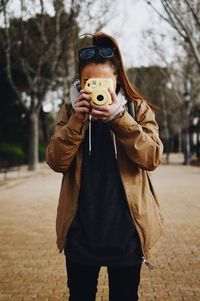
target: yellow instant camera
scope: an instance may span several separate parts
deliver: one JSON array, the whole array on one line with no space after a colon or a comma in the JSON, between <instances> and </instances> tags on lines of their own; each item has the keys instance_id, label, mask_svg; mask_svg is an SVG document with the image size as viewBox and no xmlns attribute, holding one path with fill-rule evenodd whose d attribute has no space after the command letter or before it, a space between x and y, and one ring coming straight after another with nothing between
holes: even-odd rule
<instances>
[{"instance_id":1,"label":"yellow instant camera","mask_svg":"<svg viewBox=\"0 0 200 301\"><path fill-rule=\"evenodd\" d=\"M108 88L114 87L113 86L113 80L110 78L92 78L88 79L85 85L85 89L91 88L92 89L91 98L93 102L97 105L110 105L112 102L111 96L108 90Z\"/></svg>"}]
</instances>

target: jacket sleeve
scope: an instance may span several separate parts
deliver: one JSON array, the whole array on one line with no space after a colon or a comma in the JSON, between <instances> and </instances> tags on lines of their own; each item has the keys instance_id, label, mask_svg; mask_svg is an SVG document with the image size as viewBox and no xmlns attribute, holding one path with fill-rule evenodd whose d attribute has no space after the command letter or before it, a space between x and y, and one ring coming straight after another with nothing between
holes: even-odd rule
<instances>
[{"instance_id":1,"label":"jacket sleeve","mask_svg":"<svg viewBox=\"0 0 200 301\"><path fill-rule=\"evenodd\" d=\"M88 121L83 121L77 118L73 113L68 120L67 113L67 107L65 103L60 111L54 135L52 136L48 145L46 149L46 159L47 163L54 171L59 172L66 172L69 168L85 135L86 130L88 125Z\"/></svg>"},{"instance_id":2,"label":"jacket sleeve","mask_svg":"<svg viewBox=\"0 0 200 301\"><path fill-rule=\"evenodd\" d=\"M160 163L162 158L163 146L162 142L159 138L158 125L155 119L155 115L154 113L145 101L142 100L136 103L136 117L137 121L126 111L123 116L115 119L110 122L110 126L115 134L117 139L123 146L126 153L132 162L137 165L141 168L147 170L154 170Z\"/></svg>"}]
</instances>

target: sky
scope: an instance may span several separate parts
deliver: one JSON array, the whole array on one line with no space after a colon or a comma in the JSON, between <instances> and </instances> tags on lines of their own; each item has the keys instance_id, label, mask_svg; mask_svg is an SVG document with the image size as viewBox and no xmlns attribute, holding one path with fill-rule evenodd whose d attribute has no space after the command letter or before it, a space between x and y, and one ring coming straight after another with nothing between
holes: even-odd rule
<instances>
[{"instance_id":1,"label":"sky","mask_svg":"<svg viewBox=\"0 0 200 301\"><path fill-rule=\"evenodd\" d=\"M149 28L155 23L157 22L157 16L143 0L137 1L133 4L134 1L129 1L125 0L125 5L121 8L123 12L122 25L119 19L115 21L115 24L110 24L110 28L107 28L108 32L117 36L123 55L124 59L126 65L134 66L147 65L150 63L150 57L146 56L145 54L142 35L143 31Z\"/></svg>"},{"instance_id":2,"label":"sky","mask_svg":"<svg viewBox=\"0 0 200 301\"><path fill-rule=\"evenodd\" d=\"M116 0L112 2L115 7L113 7L113 13L109 21L102 31L115 37L119 44L122 55L122 57L126 67L136 67L154 65L165 65L151 48L148 36L144 38L143 33L149 29L155 32L158 37L158 41L162 42L163 51L166 59L168 61L172 60L175 52L176 51L168 38L172 33L170 27L163 21L161 21L157 14L146 4L145 0ZM58 96L52 94L47 97L48 101L44 103L44 110L48 112L52 110L53 103L55 106L54 110L57 111L60 100ZM10 0L11 5L10 8L14 16L19 16L19 0ZM93 28L90 23L85 23L81 33L93 32ZM161 11L160 0L153 0L154 5ZM54 14L51 4L48 7L48 14ZM161 41L160 38L160 33L165 33L165 39ZM26 2L38 3L36 2L40 0L23 0ZM34 14L31 7L30 9L30 16ZM43 0L50 4L52 1ZM55 101L50 101L52 97ZM55 100L57 98L58 104ZM1 25L1 18L0 23Z\"/></svg>"},{"instance_id":3,"label":"sky","mask_svg":"<svg viewBox=\"0 0 200 301\"><path fill-rule=\"evenodd\" d=\"M153 64L162 64L162 62L158 61L158 58L154 52L150 50L149 44L149 40L144 38L143 33L149 29L153 30L156 34L157 38L160 39L159 36L160 33L165 33L165 38L162 42L164 48L166 53L167 59L169 61L173 58L174 53L171 41L168 37L168 34L171 33L171 28L166 22L161 20L160 18L150 6L143 0L116 0L112 2L115 4L113 16L112 14L110 21L102 30L109 34L113 35L117 40L119 44L123 57L126 67L135 66L147 66ZM159 0L153 0L152 2L155 7L160 11L162 11L162 7ZM85 32L90 31L90 26L86 27Z\"/></svg>"},{"instance_id":4,"label":"sky","mask_svg":"<svg viewBox=\"0 0 200 301\"><path fill-rule=\"evenodd\" d=\"M149 29L156 31L157 36L161 32L168 32L171 30L164 21L162 23L158 16L144 0L116 0L112 2L115 6L110 20L107 25L103 29L103 31L114 36L117 40L119 44L124 62L126 67L130 67L147 66L153 64L163 64L158 59L154 51L152 51L149 45L149 41L143 37L143 32ZM166 53L166 57L169 61L173 58L174 51L170 41L166 37L165 41L162 41ZM15 15L19 13L19 0L11 0L11 9ZM94 29L89 24L85 24L82 32L90 32ZM154 0L153 3L157 9L161 10L160 0ZM49 4L49 13L52 13L52 8ZM34 3L39 0L33 0ZM46 1L49 3L52 1Z\"/></svg>"}]
</instances>

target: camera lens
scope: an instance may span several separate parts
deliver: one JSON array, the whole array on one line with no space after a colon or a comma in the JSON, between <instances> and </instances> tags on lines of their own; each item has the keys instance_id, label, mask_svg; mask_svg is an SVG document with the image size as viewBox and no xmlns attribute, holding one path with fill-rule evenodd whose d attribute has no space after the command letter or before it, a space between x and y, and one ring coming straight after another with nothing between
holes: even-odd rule
<instances>
[{"instance_id":1,"label":"camera lens","mask_svg":"<svg viewBox=\"0 0 200 301\"><path fill-rule=\"evenodd\" d=\"M98 101L103 101L104 100L104 96L102 95L98 95L97 98Z\"/></svg>"}]
</instances>

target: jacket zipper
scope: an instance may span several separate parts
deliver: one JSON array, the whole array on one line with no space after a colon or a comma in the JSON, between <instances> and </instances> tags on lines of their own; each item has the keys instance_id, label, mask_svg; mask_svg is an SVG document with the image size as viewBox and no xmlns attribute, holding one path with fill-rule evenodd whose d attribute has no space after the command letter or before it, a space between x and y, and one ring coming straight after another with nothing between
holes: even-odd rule
<instances>
[{"instance_id":1,"label":"jacket zipper","mask_svg":"<svg viewBox=\"0 0 200 301\"><path fill-rule=\"evenodd\" d=\"M137 230L140 241L141 249L143 255L142 258L143 263L151 270L153 270L155 268L146 258L145 253L143 248L142 239L140 235L140 231L137 229L137 225L136 224L135 219L131 211L130 207L126 194L125 186L121 176L120 170L119 173L121 180L124 190L125 194L125 198L128 205L129 211L131 215L133 221L135 225L136 229Z\"/></svg>"},{"instance_id":2,"label":"jacket zipper","mask_svg":"<svg viewBox=\"0 0 200 301\"><path fill-rule=\"evenodd\" d=\"M144 264L151 270L153 270L155 267L150 263L149 263L145 257L144 255L142 258Z\"/></svg>"}]
</instances>

